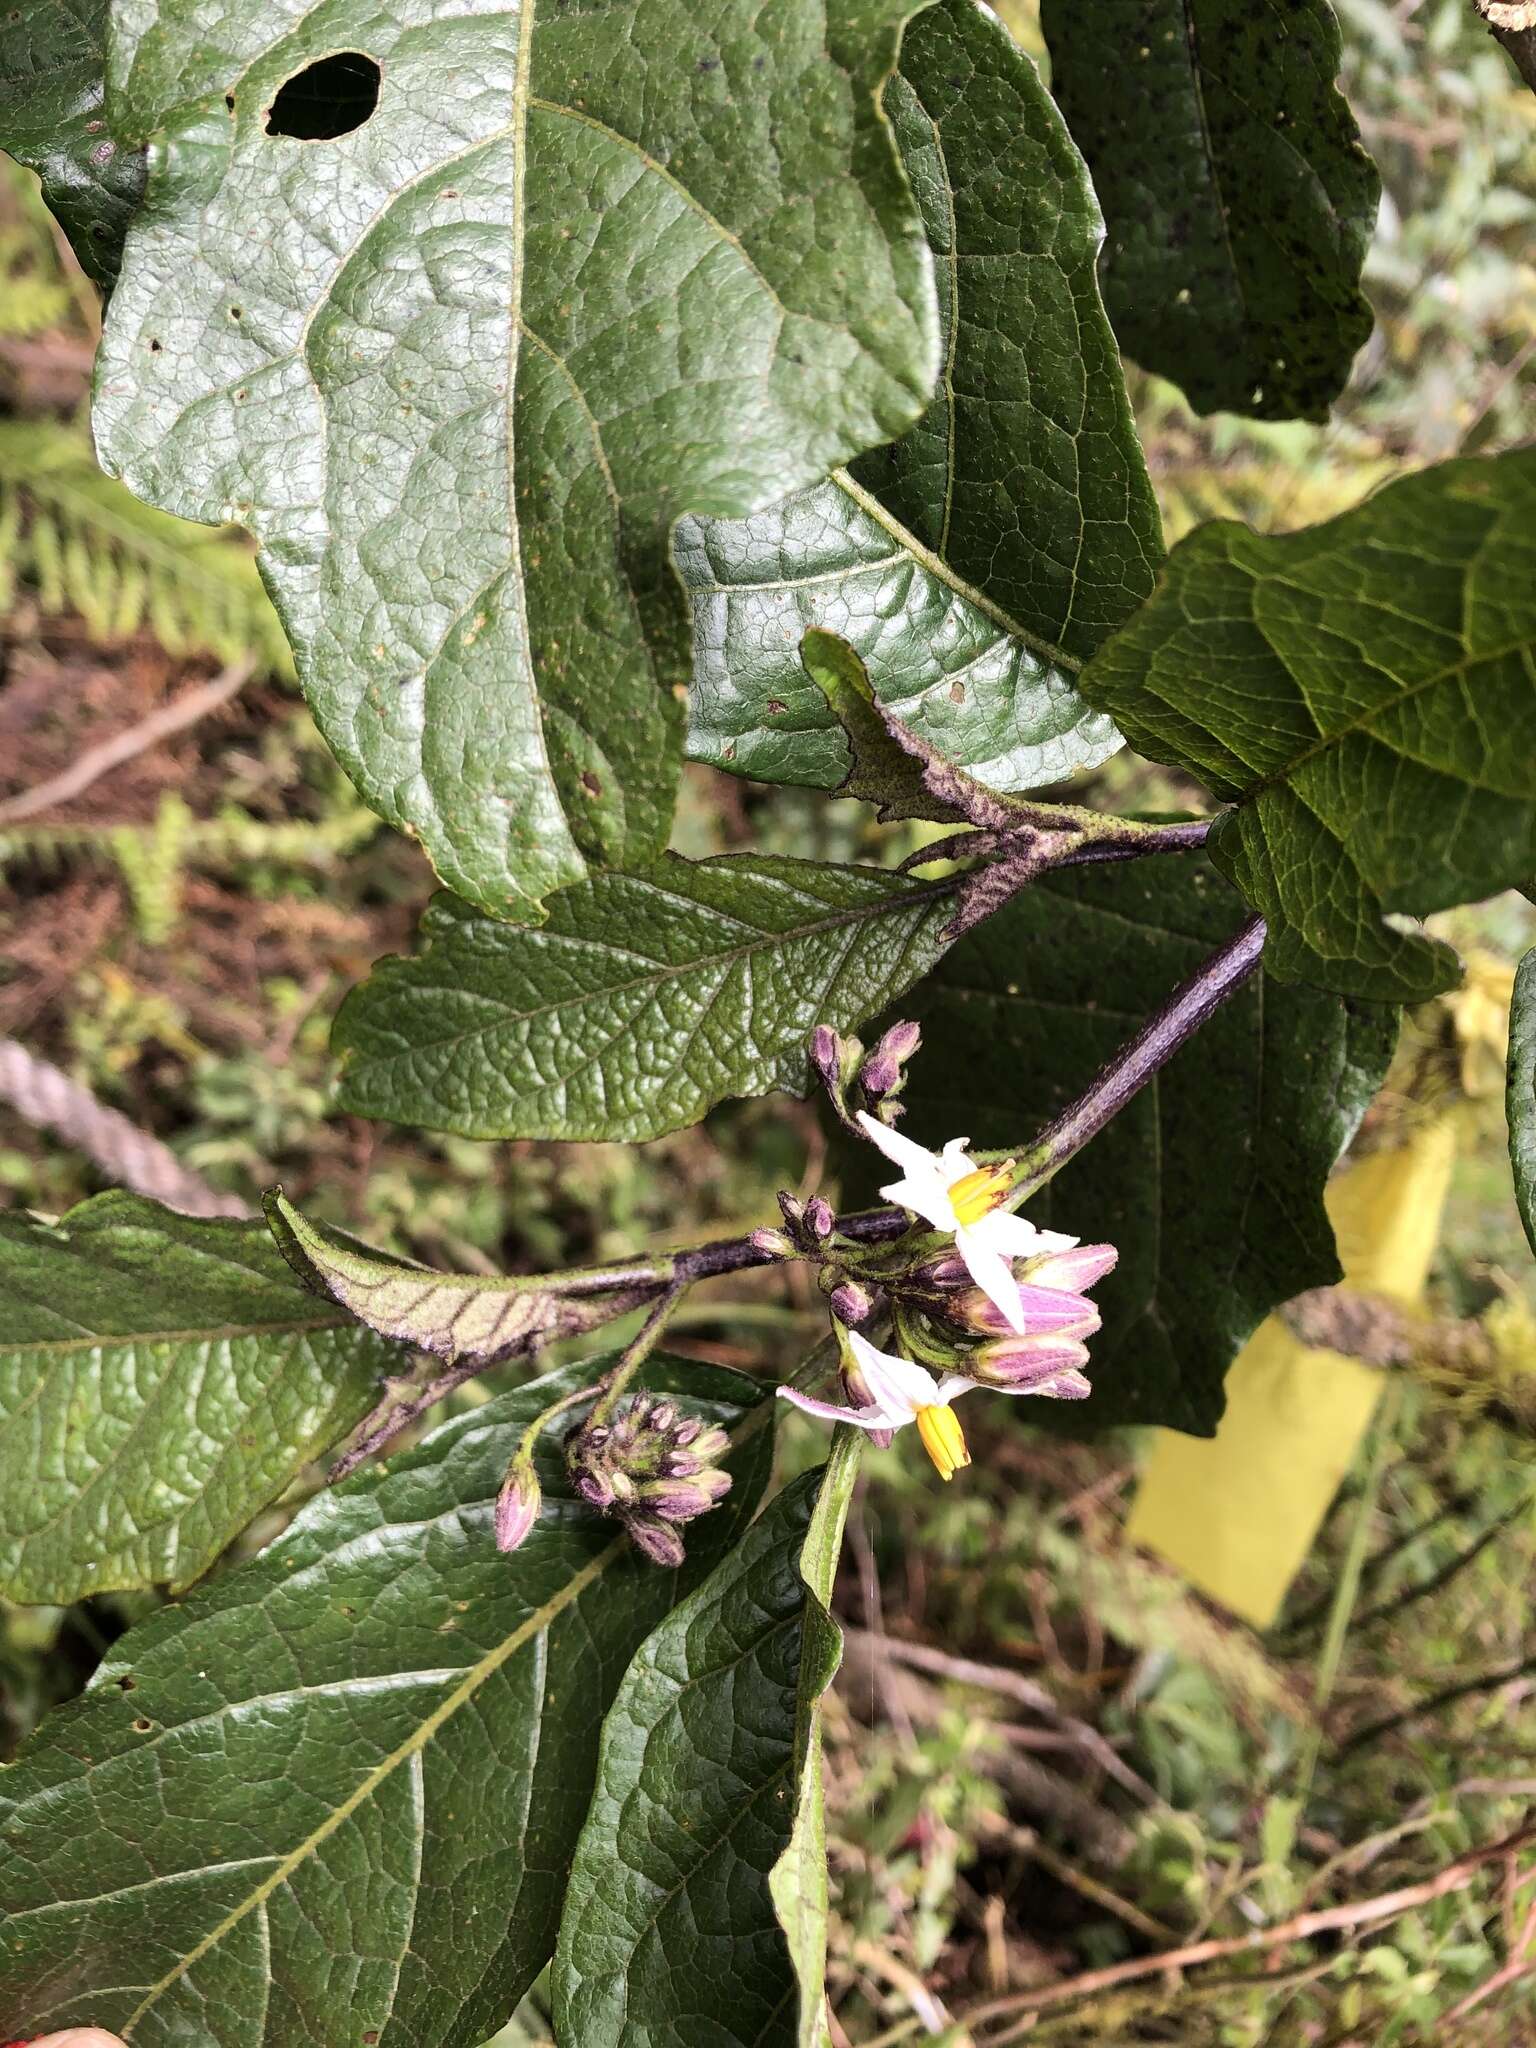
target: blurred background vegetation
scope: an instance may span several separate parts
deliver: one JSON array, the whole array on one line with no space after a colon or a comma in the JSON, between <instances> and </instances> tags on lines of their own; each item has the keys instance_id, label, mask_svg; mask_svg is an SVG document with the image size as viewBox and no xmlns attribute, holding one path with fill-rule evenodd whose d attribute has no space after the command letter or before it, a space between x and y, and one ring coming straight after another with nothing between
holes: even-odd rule
<instances>
[{"instance_id":1,"label":"blurred background vegetation","mask_svg":"<svg viewBox=\"0 0 1536 2048\"><path fill-rule=\"evenodd\" d=\"M1471 993L1418 1016L1363 1142L1388 1145L1426 1119L1453 1120L1458 1162L1429 1292L1436 1328L1495 1328L1501 1385L1427 1355L1392 1385L1276 1626L1257 1632L1207 1601L1122 1535L1146 1445L1131 1436L1072 1443L1032 1432L1015 1403L977 1404L974 1467L947 1491L900 1449L869 1462L837 1596L850 1645L830 1721L836 2048L941 2043L1290 2044L1511 2043L1536 2040L1536 1862L1515 1856L1457 1862L1527 1823L1536 1804L1536 1657L1528 1601L1536 1550L1535 1404L1517 1381L1536 1348L1532 1264L1513 1212L1497 1087L1508 964L1534 936L1530 906L1505 898L1447 923L1479 967ZM483 1146L340 1118L328 1110L330 1016L379 954L404 949L432 878L416 850L361 809L303 711L245 542L147 512L96 471L83 415L98 313L23 174L0 179L0 1036L17 1039L158 1136L217 1188L249 1201L279 1178L307 1211L416 1258L461 1271L525 1270L745 1228L770 1216L775 1188L837 1190L816 1110L781 1098L723 1108L698 1129L643 1147ZM1326 427L1196 419L1173 388L1132 372L1131 386L1171 539L1212 516L1279 530L1332 516L1402 469L1530 437L1536 384L1536 103L1459 0L1335 0L1346 30L1346 86L1387 188L1367 276L1379 323ZM857 807L690 772L677 839L692 854L751 843L826 857L894 858L903 845ZM99 1598L74 1609L0 1612L0 1754L9 1754L50 1704L74 1692L145 1600ZM678 1349L777 1375L817 1332L819 1298L792 1274L744 1277L679 1316ZM0 1104L0 1201L56 1215L102 1184L94 1167ZM214 711L59 801L27 801L64 770L233 664L250 677ZM1100 775L1107 800L1156 802L1156 773L1123 758ZM1100 1973L1202 1942L1215 1953L1105 1983ZM787 1424L786 1466L812 1463L823 1440ZM1041 49L1031 5L1001 9L1026 48ZM536 1995L504 2040L547 2039Z\"/></svg>"}]
</instances>

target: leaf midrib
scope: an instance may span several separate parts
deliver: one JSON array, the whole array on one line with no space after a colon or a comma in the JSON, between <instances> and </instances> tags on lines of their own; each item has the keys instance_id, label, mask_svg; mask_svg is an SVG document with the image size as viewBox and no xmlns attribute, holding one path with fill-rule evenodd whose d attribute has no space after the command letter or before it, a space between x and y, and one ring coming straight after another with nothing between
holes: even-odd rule
<instances>
[{"instance_id":1,"label":"leaf midrib","mask_svg":"<svg viewBox=\"0 0 1536 2048\"><path fill-rule=\"evenodd\" d=\"M498 997L453 986L452 993L490 1004L501 1013L494 1024L479 1023L441 1038L411 1042L404 1050L366 1055L350 1052L347 1066L353 1071L452 1048L494 1030L621 997L637 989L655 988L675 978L721 967L730 968L765 947L803 940L865 919L886 915L954 893L954 881L943 880L842 910L791 929L756 933L752 939L727 952L711 952L674 964L657 964L650 972L526 1010L513 1010ZM580 945L594 943L574 934L542 933L534 928L519 935L536 938L555 937ZM671 891L661 891L695 910L713 908ZM433 984L418 984L413 993L418 994Z\"/></svg>"},{"instance_id":2,"label":"leaf midrib","mask_svg":"<svg viewBox=\"0 0 1536 2048\"><path fill-rule=\"evenodd\" d=\"M25 1340L0 1346L0 1359L23 1357L37 1352L60 1353L163 1343L209 1343L251 1337L283 1337L357 1326L354 1318L341 1313L273 1323L239 1323L116 1333L94 1333L75 1338ZM12 1417L0 1414L0 1431Z\"/></svg>"}]
</instances>

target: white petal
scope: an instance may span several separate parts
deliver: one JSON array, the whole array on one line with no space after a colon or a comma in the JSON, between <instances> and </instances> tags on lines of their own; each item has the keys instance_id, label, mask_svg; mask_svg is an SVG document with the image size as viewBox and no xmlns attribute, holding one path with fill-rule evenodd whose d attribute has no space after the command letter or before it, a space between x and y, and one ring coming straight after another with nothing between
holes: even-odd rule
<instances>
[{"instance_id":1,"label":"white petal","mask_svg":"<svg viewBox=\"0 0 1536 2048\"><path fill-rule=\"evenodd\" d=\"M1007 1258L1029 1258L1075 1247L1077 1240L1041 1230L1027 1219L999 1208L969 1227L974 1235L990 1249Z\"/></svg>"},{"instance_id":2,"label":"white petal","mask_svg":"<svg viewBox=\"0 0 1536 2048\"><path fill-rule=\"evenodd\" d=\"M976 1161L969 1155L968 1148L970 1141L965 1136L949 1140L944 1147L938 1163L946 1186L951 1186L957 1181L978 1170Z\"/></svg>"},{"instance_id":3,"label":"white petal","mask_svg":"<svg viewBox=\"0 0 1536 2048\"><path fill-rule=\"evenodd\" d=\"M914 1213L940 1231L952 1231L956 1226L956 1218L944 1183L934 1175L927 1175L923 1179L909 1178L882 1187L879 1191L883 1198Z\"/></svg>"},{"instance_id":4,"label":"white petal","mask_svg":"<svg viewBox=\"0 0 1536 2048\"><path fill-rule=\"evenodd\" d=\"M938 1383L937 1397L940 1404L948 1406L962 1393L976 1389L983 1384L961 1374L952 1373L943 1376Z\"/></svg>"},{"instance_id":5,"label":"white petal","mask_svg":"<svg viewBox=\"0 0 1536 2048\"><path fill-rule=\"evenodd\" d=\"M866 1430L899 1427L906 1417L894 1422L878 1407L856 1409L811 1397L789 1386L779 1386L777 1394L808 1414L838 1423L847 1423Z\"/></svg>"},{"instance_id":6,"label":"white petal","mask_svg":"<svg viewBox=\"0 0 1536 2048\"><path fill-rule=\"evenodd\" d=\"M976 1283L998 1309L1013 1330L1021 1334L1025 1331L1025 1321L1018 1284L1006 1259L997 1251L989 1247L983 1235L979 1238L975 1227L962 1227L955 1232L956 1248Z\"/></svg>"},{"instance_id":7,"label":"white petal","mask_svg":"<svg viewBox=\"0 0 1536 2048\"><path fill-rule=\"evenodd\" d=\"M871 1142L906 1173L918 1179L942 1177L941 1161L937 1155L865 1112L859 1111L856 1120Z\"/></svg>"},{"instance_id":8,"label":"white petal","mask_svg":"<svg viewBox=\"0 0 1536 2048\"><path fill-rule=\"evenodd\" d=\"M849 1331L848 1340L873 1401L890 1419L890 1426L901 1426L913 1419L917 1409L936 1403L936 1381L926 1369L905 1358L882 1352L856 1331Z\"/></svg>"}]
</instances>

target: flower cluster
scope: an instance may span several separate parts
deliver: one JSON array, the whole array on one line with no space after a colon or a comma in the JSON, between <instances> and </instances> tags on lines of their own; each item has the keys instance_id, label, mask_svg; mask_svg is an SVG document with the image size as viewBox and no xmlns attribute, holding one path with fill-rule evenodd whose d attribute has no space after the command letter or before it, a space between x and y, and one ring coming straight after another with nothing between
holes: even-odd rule
<instances>
[{"instance_id":1,"label":"flower cluster","mask_svg":"<svg viewBox=\"0 0 1536 2048\"><path fill-rule=\"evenodd\" d=\"M670 1398L642 1395L623 1403L609 1423L586 1422L566 1442L567 1464L578 1494L591 1505L622 1521L632 1541L654 1562L672 1567L683 1562L684 1546L677 1528L718 1504L731 1487L731 1475L718 1464L730 1447L726 1431L682 1412Z\"/></svg>"},{"instance_id":2,"label":"flower cluster","mask_svg":"<svg viewBox=\"0 0 1536 2048\"><path fill-rule=\"evenodd\" d=\"M863 1428L880 1445L906 1424L914 1423L933 1463L946 1481L970 1459L952 1402L972 1388L1077 1400L1089 1395L1087 1337L1100 1327L1100 1315L1085 1292L1115 1264L1117 1253L1109 1244L1082 1246L1076 1239L1040 1229L1008 1210L1014 1183L1013 1163L980 1164L969 1155L966 1139L953 1139L935 1154L860 1110L857 1127L902 1170L903 1178L884 1187L881 1194L953 1240L953 1248L906 1274L888 1276L887 1287L896 1300L896 1324L908 1351L920 1350L954 1368L936 1374L912 1357L880 1350L857 1331L838 1325L845 1405L818 1399L786 1385L778 1393L810 1414Z\"/></svg>"}]
</instances>

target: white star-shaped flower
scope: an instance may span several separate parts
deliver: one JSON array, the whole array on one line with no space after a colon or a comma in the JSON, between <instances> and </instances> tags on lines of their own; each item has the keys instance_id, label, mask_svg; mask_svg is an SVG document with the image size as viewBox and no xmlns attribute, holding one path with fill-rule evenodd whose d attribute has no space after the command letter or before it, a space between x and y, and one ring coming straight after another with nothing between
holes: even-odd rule
<instances>
[{"instance_id":1,"label":"white star-shaped flower","mask_svg":"<svg viewBox=\"0 0 1536 2048\"><path fill-rule=\"evenodd\" d=\"M821 1400L789 1386L779 1386L777 1394L810 1415L872 1431L893 1431L914 1423L929 1457L945 1481L971 1462L963 1432L951 1405L958 1396L983 1384L956 1372L936 1377L925 1368L901 1356L885 1353L854 1330L844 1334L870 1399L868 1405L857 1407ZM1049 1394L1058 1391L1053 1384L989 1388L1008 1395ZM1087 1390L1080 1373L1062 1372L1061 1392L1069 1398Z\"/></svg>"},{"instance_id":2,"label":"white star-shaped flower","mask_svg":"<svg viewBox=\"0 0 1536 2048\"><path fill-rule=\"evenodd\" d=\"M1017 1333L1026 1329L1025 1312L1010 1261L1070 1250L1078 1244L1077 1238L1043 1230L1003 1208L1013 1188L1012 1163L981 1167L967 1154L968 1139L954 1138L935 1154L862 1110L857 1119L865 1135L903 1171L904 1178L880 1189L882 1196L919 1216L937 1230L952 1232L958 1253L977 1284Z\"/></svg>"}]
</instances>

